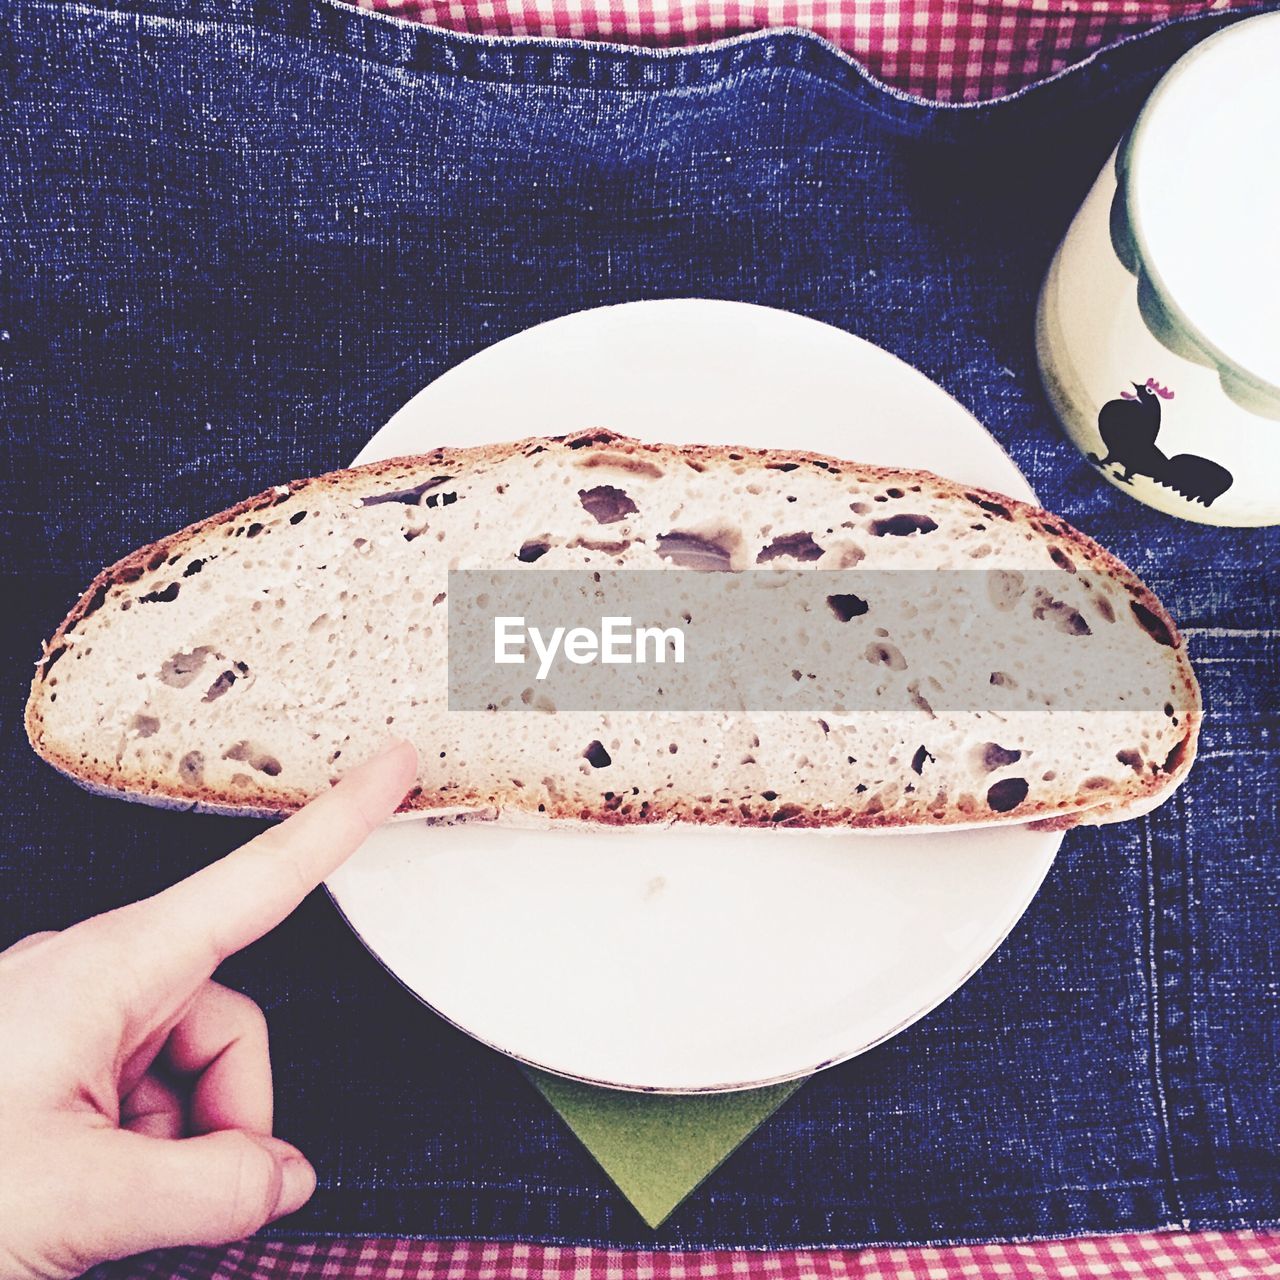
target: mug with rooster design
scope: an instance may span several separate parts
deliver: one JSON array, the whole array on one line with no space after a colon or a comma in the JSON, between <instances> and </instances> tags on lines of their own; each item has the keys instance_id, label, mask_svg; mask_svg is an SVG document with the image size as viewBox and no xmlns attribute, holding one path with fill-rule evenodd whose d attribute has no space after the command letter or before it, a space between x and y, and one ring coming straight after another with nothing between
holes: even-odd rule
<instances>
[{"instance_id":1,"label":"mug with rooster design","mask_svg":"<svg viewBox=\"0 0 1280 1280\"><path fill-rule=\"evenodd\" d=\"M1101 173L1052 261L1039 300L1036 341L1046 391L1068 434L1107 480L1151 506L1186 519L1235 527L1280 523L1280 231L1280 164L1258 163L1280 137L1280 12L1239 22L1196 46L1167 73Z\"/></svg>"}]
</instances>

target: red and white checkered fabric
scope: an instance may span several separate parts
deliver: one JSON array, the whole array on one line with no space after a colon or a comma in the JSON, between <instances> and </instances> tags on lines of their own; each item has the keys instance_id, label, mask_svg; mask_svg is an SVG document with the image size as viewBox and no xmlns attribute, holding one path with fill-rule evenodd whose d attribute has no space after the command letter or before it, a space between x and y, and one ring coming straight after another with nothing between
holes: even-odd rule
<instances>
[{"instance_id":1,"label":"red and white checkered fabric","mask_svg":"<svg viewBox=\"0 0 1280 1280\"><path fill-rule=\"evenodd\" d=\"M322 1240L306 1243L251 1243L220 1250L166 1250L99 1269L98 1280L149 1280L178 1275L185 1280L440 1280L1064 1280L1280 1280L1280 1235L1245 1232L1104 1237L1042 1243L848 1251L741 1252L688 1252L632 1251L483 1242L434 1242L390 1239Z\"/></svg>"},{"instance_id":2,"label":"red and white checkered fabric","mask_svg":"<svg viewBox=\"0 0 1280 1280\"><path fill-rule=\"evenodd\" d=\"M944 102L1001 96L1060 69L1091 49L1168 18L1207 9L1239 7L1250 0L1077 0L1027 0L1021 3L992 0L351 0L358 6L457 31L488 34L572 37L643 45L686 45L770 27L801 27L814 31L865 63L880 79L910 93Z\"/></svg>"}]
</instances>

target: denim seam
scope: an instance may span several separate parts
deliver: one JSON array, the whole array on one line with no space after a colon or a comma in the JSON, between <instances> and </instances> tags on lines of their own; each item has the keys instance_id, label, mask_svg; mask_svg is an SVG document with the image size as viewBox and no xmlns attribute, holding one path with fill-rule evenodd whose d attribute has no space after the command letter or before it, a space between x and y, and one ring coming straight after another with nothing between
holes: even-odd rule
<instances>
[{"instance_id":1,"label":"denim seam","mask_svg":"<svg viewBox=\"0 0 1280 1280\"><path fill-rule=\"evenodd\" d=\"M1162 978L1166 988L1176 974L1181 986L1181 1001L1177 1008L1177 1024L1172 1023L1176 996L1171 992L1168 1000L1170 1024L1168 1033L1164 1038L1167 1088L1169 1093L1171 1122L1170 1139L1171 1160L1186 1143L1186 1135L1206 1135L1205 1120L1196 1101L1192 1040L1193 1032L1191 1012L1197 1007L1192 988L1196 975L1191 959L1195 951L1196 918L1195 913L1194 842L1185 838L1180 844L1177 864L1181 869L1181 877L1176 877L1169 859L1166 919L1172 927L1175 919L1175 904L1180 904L1181 910L1176 934L1172 932L1161 958ZM1170 801L1178 832L1189 833L1185 793L1180 789ZM1192 1182L1193 1200L1203 1202L1205 1192ZM1178 893L1172 892L1176 878Z\"/></svg>"},{"instance_id":2,"label":"denim seam","mask_svg":"<svg viewBox=\"0 0 1280 1280\"><path fill-rule=\"evenodd\" d=\"M1140 818L1144 860L1146 865L1148 898L1146 920L1149 987L1148 1012L1151 1053L1152 1090L1160 1121L1161 1158L1166 1167L1169 1194L1179 1224L1184 1230L1189 1228L1178 1182L1162 1058L1163 1042L1161 1031L1163 1008L1161 985L1162 941L1161 916L1168 906L1161 907L1162 887L1153 846L1150 816Z\"/></svg>"},{"instance_id":3,"label":"denim seam","mask_svg":"<svg viewBox=\"0 0 1280 1280\"><path fill-rule=\"evenodd\" d=\"M478 84L510 85L553 92L590 92L603 95L692 98L734 88L753 76L793 72L846 95L888 124L899 127L905 122L870 95L898 97L890 87L869 77L864 92L809 67L795 54L758 60L747 56L744 47L788 38L821 45L826 42L814 33L792 28L778 28L733 38L696 50L657 50L645 47L607 46L597 49L584 43L537 37L494 37L503 41L522 42L528 68L517 68L515 52L500 51L496 60L506 65L498 72L482 73L460 67L456 58L445 55L445 66L421 66L406 58L379 58L356 48L347 39L337 44L309 31L306 36L283 28L266 33L278 38L300 40L310 51L358 63L378 65L389 70ZM88 0L15 0L19 4L61 14L76 11L108 18L134 18L169 28L168 35L178 39L199 27L220 33L255 29L250 23L205 17L193 23L173 15L92 3ZM660 80L622 84L601 83L611 65L623 65L631 54L638 59L668 56L700 68L692 82ZM578 78L541 78L532 61L540 52L548 65L555 48L582 55L592 70ZM472 42L472 47L485 47L485 38L434 28L423 28L432 37ZM922 124L932 110L949 104L903 99L922 114ZM377 12L351 8L356 18L374 21L387 16ZM713 57L726 64L706 72ZM319 3L340 4L343 0L315 0Z\"/></svg>"},{"instance_id":4,"label":"denim seam","mask_svg":"<svg viewBox=\"0 0 1280 1280\"><path fill-rule=\"evenodd\" d=\"M782 1247L774 1245L712 1244L705 1248L740 1253L791 1253L815 1250L870 1248L885 1249L939 1246L952 1247L979 1246L994 1243L1024 1244L1062 1239L1061 1234L1018 1234L998 1237L958 1236L935 1240L924 1246L913 1240L893 1240L835 1244L823 1239ZM619 1252L651 1253L655 1247L654 1243L616 1244L603 1237L585 1239L547 1234L534 1243L528 1237L506 1233L488 1233L477 1235L399 1231L396 1239L472 1243L480 1242L554 1245L607 1248ZM256 1239L282 1242L385 1238L386 1233L373 1231L337 1232L319 1229L293 1230L268 1226L256 1235ZM1203 1231L1240 1229L1234 1219L1222 1218L1208 1221ZM1089 1237L1110 1238L1134 1235L1131 1229L1090 1230ZM1280 1218L1256 1220L1256 1230L1270 1230L1280 1226ZM1178 1224L1171 1222L1155 1230L1178 1230Z\"/></svg>"},{"instance_id":5,"label":"denim seam","mask_svg":"<svg viewBox=\"0 0 1280 1280\"><path fill-rule=\"evenodd\" d=\"M878 79L865 65L815 33L801 28L773 28L727 38L707 45L659 48L536 36L482 36L454 32L355 7L342 0L301 0L305 33L281 0L282 12L271 11L273 35L322 39L328 52L431 75L453 75L475 82L523 84L528 87L662 94L731 84L738 74L791 68L843 93L897 128L971 118L1052 96L1062 86L1079 79L1083 88L1108 70L1108 60L1118 51L1142 47L1169 30L1216 27L1280 7L1280 0L1263 0L1251 8L1229 11L1204 10L1171 18L1146 30L1111 42L1083 59L1000 98L966 102L938 102L909 95ZM223 30L266 29L241 14L189 17L173 10L183 8L179 0L118 0L118 4L78 0L73 4L39 0L0 0L0 14L9 6L29 6L65 14L70 9L184 25L188 31L197 25ZM586 69L561 81L547 74L557 53L580 60ZM355 32L388 31L398 50L359 48ZM600 83L612 67L654 68L653 77L641 74L625 85ZM1109 83L1109 93L1119 94L1150 76L1150 68L1143 67ZM459 67L461 51L481 60L490 56L501 65L498 73ZM421 54L433 51L444 65L424 65ZM692 67L698 82L691 85L683 67Z\"/></svg>"}]
</instances>

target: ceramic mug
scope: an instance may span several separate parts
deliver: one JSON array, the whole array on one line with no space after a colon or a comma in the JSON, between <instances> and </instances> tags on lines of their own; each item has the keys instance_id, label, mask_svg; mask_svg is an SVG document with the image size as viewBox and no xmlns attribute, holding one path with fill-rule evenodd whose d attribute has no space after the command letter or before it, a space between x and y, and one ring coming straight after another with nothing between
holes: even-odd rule
<instances>
[{"instance_id":1,"label":"ceramic mug","mask_svg":"<svg viewBox=\"0 0 1280 1280\"><path fill-rule=\"evenodd\" d=\"M1190 520L1237 527L1280 523L1280 77L1280 12L1236 23L1195 47L1166 74L1101 173L1052 261L1038 302L1037 350L1046 390L1069 435L1107 480L1155 508Z\"/></svg>"}]
</instances>

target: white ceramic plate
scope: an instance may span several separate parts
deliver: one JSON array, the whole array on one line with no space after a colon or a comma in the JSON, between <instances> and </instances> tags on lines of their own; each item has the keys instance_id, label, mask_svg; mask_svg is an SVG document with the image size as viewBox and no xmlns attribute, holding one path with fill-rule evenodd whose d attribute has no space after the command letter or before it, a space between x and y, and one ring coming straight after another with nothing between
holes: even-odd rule
<instances>
[{"instance_id":1,"label":"white ceramic plate","mask_svg":"<svg viewBox=\"0 0 1280 1280\"><path fill-rule=\"evenodd\" d=\"M641 829L602 832L497 829L484 824L441 827L408 820L383 827L328 883L336 904L372 953L421 1001L476 1038L514 1057L562 1075L619 1088L671 1092L729 1091L802 1076L867 1050L928 1012L972 975L1020 918L1051 865L1062 836L1013 827L915 835ZM1012 462L973 417L922 375L864 340L793 314L738 303L674 299L597 309L545 323L482 351L420 392L368 443L356 462L423 451L437 444L472 445L601 425L650 440L796 447L872 463L921 467L1030 500L1035 496Z\"/></svg>"}]
</instances>

